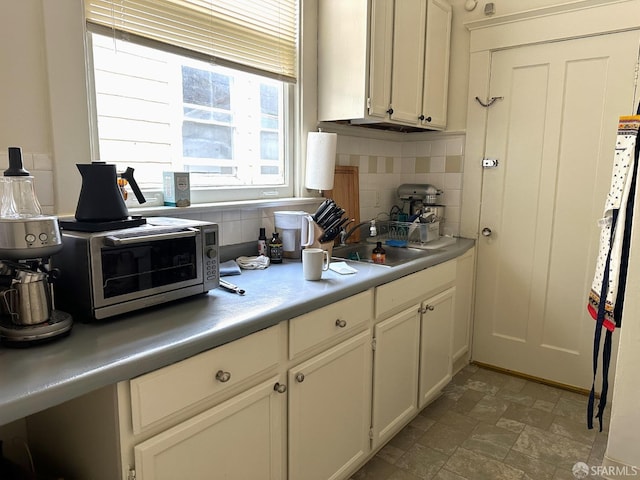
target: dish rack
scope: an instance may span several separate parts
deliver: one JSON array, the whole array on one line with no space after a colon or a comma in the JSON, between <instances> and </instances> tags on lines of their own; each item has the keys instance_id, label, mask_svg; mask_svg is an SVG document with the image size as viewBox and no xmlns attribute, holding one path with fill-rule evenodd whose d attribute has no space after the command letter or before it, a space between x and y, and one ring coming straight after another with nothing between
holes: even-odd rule
<instances>
[{"instance_id":1,"label":"dish rack","mask_svg":"<svg viewBox=\"0 0 640 480\"><path fill-rule=\"evenodd\" d=\"M379 235L375 237L375 241L382 241L388 245L393 246L409 246L418 248L425 243L430 242L439 238L439 221L426 223L393 221L389 221L379 227Z\"/></svg>"}]
</instances>

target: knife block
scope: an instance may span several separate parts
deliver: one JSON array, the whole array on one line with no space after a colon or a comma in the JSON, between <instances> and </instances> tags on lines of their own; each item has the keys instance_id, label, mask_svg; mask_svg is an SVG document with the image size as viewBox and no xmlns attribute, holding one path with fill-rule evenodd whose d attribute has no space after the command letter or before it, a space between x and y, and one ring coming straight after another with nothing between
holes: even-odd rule
<instances>
[{"instance_id":1,"label":"knife block","mask_svg":"<svg viewBox=\"0 0 640 480\"><path fill-rule=\"evenodd\" d=\"M314 235L314 241L310 244L304 248L320 248L323 250L327 251L330 258L332 255L332 251L334 244L333 240L329 242L320 243L318 239L324 234L324 230L313 221Z\"/></svg>"}]
</instances>

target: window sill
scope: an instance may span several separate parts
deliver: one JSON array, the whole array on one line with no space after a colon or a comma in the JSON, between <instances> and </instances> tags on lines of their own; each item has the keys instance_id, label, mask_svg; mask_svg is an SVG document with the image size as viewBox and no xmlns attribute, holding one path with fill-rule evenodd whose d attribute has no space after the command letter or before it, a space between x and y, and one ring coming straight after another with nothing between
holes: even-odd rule
<instances>
[{"instance_id":1,"label":"window sill","mask_svg":"<svg viewBox=\"0 0 640 480\"><path fill-rule=\"evenodd\" d=\"M158 216L162 215L191 214L216 212L252 208L257 208L284 207L302 205L316 205L324 199L321 197L294 197L290 198L268 199L235 201L231 202L219 202L192 204L188 207L161 206L147 207L128 207L129 214L135 215Z\"/></svg>"}]
</instances>

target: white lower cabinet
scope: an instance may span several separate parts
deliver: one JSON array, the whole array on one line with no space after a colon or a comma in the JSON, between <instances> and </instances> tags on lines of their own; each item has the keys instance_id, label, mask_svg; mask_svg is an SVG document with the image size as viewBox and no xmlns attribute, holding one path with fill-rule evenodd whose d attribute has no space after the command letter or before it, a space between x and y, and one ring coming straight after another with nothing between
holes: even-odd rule
<instances>
[{"instance_id":1,"label":"white lower cabinet","mask_svg":"<svg viewBox=\"0 0 640 480\"><path fill-rule=\"evenodd\" d=\"M280 377L274 377L178 425L135 446L136 480L174 480L182 478L192 480L209 480L213 478L223 478L229 480L279 480L284 478L282 456L285 443L282 421L286 413L286 394L278 392L276 386L283 385Z\"/></svg>"},{"instance_id":2,"label":"white lower cabinet","mask_svg":"<svg viewBox=\"0 0 640 480\"><path fill-rule=\"evenodd\" d=\"M130 380L106 387L29 417L27 421L29 439L36 456L41 456L66 478L101 480L160 480L224 478L230 480L282 480L286 478L286 389L283 372L278 371L286 356L286 324L282 323Z\"/></svg>"},{"instance_id":3,"label":"white lower cabinet","mask_svg":"<svg viewBox=\"0 0 640 480\"><path fill-rule=\"evenodd\" d=\"M230 480L344 480L350 476L437 395L451 379L453 354L460 355L468 348L469 298L458 298L472 295L473 253L461 257L465 263L452 260L406 276L133 379L97 390L27 418L29 441L36 456L47 458L52 468L66 477L96 480L159 480L224 478Z\"/></svg>"},{"instance_id":4,"label":"white lower cabinet","mask_svg":"<svg viewBox=\"0 0 640 480\"><path fill-rule=\"evenodd\" d=\"M374 330L373 401L372 429L373 449L387 441L394 435L418 412L418 373L420 329L420 305L415 305L375 325Z\"/></svg>"},{"instance_id":5,"label":"white lower cabinet","mask_svg":"<svg viewBox=\"0 0 640 480\"><path fill-rule=\"evenodd\" d=\"M370 449L371 360L372 352L370 331L366 330L294 367L289 370L289 416L289 480L329 480L345 478L346 474L365 459Z\"/></svg>"},{"instance_id":6,"label":"white lower cabinet","mask_svg":"<svg viewBox=\"0 0 640 480\"><path fill-rule=\"evenodd\" d=\"M472 248L456 259L456 292L455 315L452 337L452 357L454 365L453 375L461 368L468 363L470 356L470 337L472 318L472 312L474 285L475 267L475 248Z\"/></svg>"},{"instance_id":7,"label":"white lower cabinet","mask_svg":"<svg viewBox=\"0 0 640 480\"><path fill-rule=\"evenodd\" d=\"M452 335L454 315L455 295L455 287L452 287L422 302L421 314L420 355L419 406L420 410L437 396L444 386L452 379Z\"/></svg>"}]
</instances>

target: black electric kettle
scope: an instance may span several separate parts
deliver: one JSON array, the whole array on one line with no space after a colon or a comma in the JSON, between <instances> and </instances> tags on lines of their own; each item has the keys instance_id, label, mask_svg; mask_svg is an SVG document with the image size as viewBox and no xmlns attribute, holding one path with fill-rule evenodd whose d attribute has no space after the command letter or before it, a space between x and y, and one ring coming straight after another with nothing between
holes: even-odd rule
<instances>
[{"instance_id":1,"label":"black electric kettle","mask_svg":"<svg viewBox=\"0 0 640 480\"><path fill-rule=\"evenodd\" d=\"M89 164L76 164L82 178L82 185L75 216L76 220L80 222L107 222L127 219L129 215L118 182L118 176L115 165L104 162L93 162ZM133 176L134 169L129 167L119 176L128 181L139 203L144 204L146 200Z\"/></svg>"}]
</instances>

